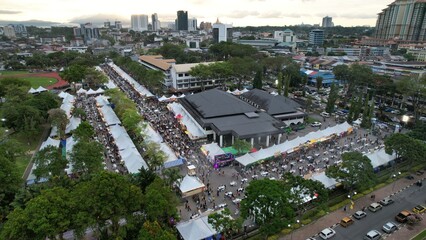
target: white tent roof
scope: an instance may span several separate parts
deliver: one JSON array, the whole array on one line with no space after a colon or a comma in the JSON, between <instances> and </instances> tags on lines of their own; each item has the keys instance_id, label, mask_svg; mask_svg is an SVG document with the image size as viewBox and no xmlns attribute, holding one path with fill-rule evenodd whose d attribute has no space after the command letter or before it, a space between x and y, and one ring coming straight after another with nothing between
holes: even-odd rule
<instances>
[{"instance_id":1,"label":"white tent roof","mask_svg":"<svg viewBox=\"0 0 426 240\"><path fill-rule=\"evenodd\" d=\"M324 130L319 130L315 132L312 132L302 137L298 137L294 139L268 148L262 149L260 151L252 153L247 153L251 156L248 158L247 154L236 158L237 161L244 166L246 166L256 162L260 160L274 156L275 153L278 152L282 153L287 152L300 145L306 143L311 140L314 140L334 134L340 134L349 130L352 127L346 122L341 124L328 128Z\"/></svg>"},{"instance_id":2,"label":"white tent roof","mask_svg":"<svg viewBox=\"0 0 426 240\"><path fill-rule=\"evenodd\" d=\"M177 97L177 96L173 94L169 99L176 99Z\"/></svg>"},{"instance_id":3,"label":"white tent roof","mask_svg":"<svg viewBox=\"0 0 426 240\"><path fill-rule=\"evenodd\" d=\"M109 89L113 89L117 88L117 87L113 81L109 80L107 84L105 86Z\"/></svg>"},{"instance_id":4,"label":"white tent roof","mask_svg":"<svg viewBox=\"0 0 426 240\"><path fill-rule=\"evenodd\" d=\"M66 114L69 119L71 116L71 111L73 107L73 104L69 102L65 102L60 106L60 110L61 108Z\"/></svg>"},{"instance_id":5,"label":"white tent roof","mask_svg":"<svg viewBox=\"0 0 426 240\"><path fill-rule=\"evenodd\" d=\"M131 84L134 88L136 90L142 95L147 96L145 97L150 97L154 96L150 91L141 85L135 80L125 72L119 67L113 63L112 62L108 64L122 77Z\"/></svg>"},{"instance_id":6,"label":"white tent roof","mask_svg":"<svg viewBox=\"0 0 426 240\"><path fill-rule=\"evenodd\" d=\"M140 168L148 169L148 166L136 148L129 148L124 150L120 151L120 154L122 159L125 163L126 168L128 169L129 173L138 173Z\"/></svg>"},{"instance_id":7,"label":"white tent roof","mask_svg":"<svg viewBox=\"0 0 426 240\"><path fill-rule=\"evenodd\" d=\"M316 173L312 175L310 179L313 180L315 180L320 182L326 187L324 188L332 189L339 183L333 178L329 178L331 177L326 176L325 172L320 172L322 173Z\"/></svg>"},{"instance_id":8,"label":"white tent roof","mask_svg":"<svg viewBox=\"0 0 426 240\"><path fill-rule=\"evenodd\" d=\"M249 91L247 88L245 88L240 92L245 93Z\"/></svg>"},{"instance_id":9,"label":"white tent roof","mask_svg":"<svg viewBox=\"0 0 426 240\"><path fill-rule=\"evenodd\" d=\"M101 107L104 106L109 105L109 102L105 96L99 95L101 96L97 96L95 99L97 103L97 105Z\"/></svg>"},{"instance_id":10,"label":"white tent roof","mask_svg":"<svg viewBox=\"0 0 426 240\"><path fill-rule=\"evenodd\" d=\"M239 95L243 93L239 90L237 89L233 91L232 94L237 95Z\"/></svg>"},{"instance_id":11,"label":"white tent roof","mask_svg":"<svg viewBox=\"0 0 426 240\"><path fill-rule=\"evenodd\" d=\"M206 132L204 130L193 118L180 103L175 103L175 102L168 105L176 116L180 113L182 117L181 122L185 125L188 132L190 133L189 136L191 139L195 139L206 138L207 136Z\"/></svg>"},{"instance_id":12,"label":"white tent roof","mask_svg":"<svg viewBox=\"0 0 426 240\"><path fill-rule=\"evenodd\" d=\"M47 89L41 86L39 86L36 90L37 92L41 92L48 91Z\"/></svg>"},{"instance_id":13,"label":"white tent roof","mask_svg":"<svg viewBox=\"0 0 426 240\"><path fill-rule=\"evenodd\" d=\"M199 218L198 218L177 224L176 227L183 238L185 240L197 240L206 239L213 236L217 234L212 225L208 223L208 216L204 216Z\"/></svg>"},{"instance_id":14,"label":"white tent roof","mask_svg":"<svg viewBox=\"0 0 426 240\"><path fill-rule=\"evenodd\" d=\"M64 94L63 103L67 102L72 103L75 101L75 97L73 95L66 93Z\"/></svg>"},{"instance_id":15,"label":"white tent roof","mask_svg":"<svg viewBox=\"0 0 426 240\"><path fill-rule=\"evenodd\" d=\"M226 92L229 93L233 93L228 89Z\"/></svg>"},{"instance_id":16,"label":"white tent roof","mask_svg":"<svg viewBox=\"0 0 426 240\"><path fill-rule=\"evenodd\" d=\"M205 185L195 176L191 176L187 175L181 180L180 187L179 186L180 190L183 193L189 192L193 190L205 187Z\"/></svg>"},{"instance_id":17,"label":"white tent roof","mask_svg":"<svg viewBox=\"0 0 426 240\"><path fill-rule=\"evenodd\" d=\"M102 88L98 88L95 92L98 94L101 94L105 92Z\"/></svg>"},{"instance_id":18,"label":"white tent roof","mask_svg":"<svg viewBox=\"0 0 426 240\"><path fill-rule=\"evenodd\" d=\"M178 98L184 98L186 95L185 94L181 94Z\"/></svg>"},{"instance_id":19,"label":"white tent roof","mask_svg":"<svg viewBox=\"0 0 426 240\"><path fill-rule=\"evenodd\" d=\"M203 147L204 151L208 151L208 155L210 159L213 159L215 155L225 154L225 152L221 149L217 143L213 142L214 143L202 145L202 149Z\"/></svg>"},{"instance_id":20,"label":"white tent roof","mask_svg":"<svg viewBox=\"0 0 426 240\"><path fill-rule=\"evenodd\" d=\"M81 88L77 91L77 94L84 94L88 92L84 89L82 88Z\"/></svg>"},{"instance_id":21,"label":"white tent roof","mask_svg":"<svg viewBox=\"0 0 426 240\"><path fill-rule=\"evenodd\" d=\"M163 96L158 99L160 102L166 101L170 99L168 98L163 95Z\"/></svg>"},{"instance_id":22,"label":"white tent roof","mask_svg":"<svg viewBox=\"0 0 426 240\"><path fill-rule=\"evenodd\" d=\"M49 137L46 141L44 141L40 147L39 151L45 148L50 145L50 146L59 147L60 143L60 140L56 140Z\"/></svg>"},{"instance_id":23,"label":"white tent roof","mask_svg":"<svg viewBox=\"0 0 426 240\"><path fill-rule=\"evenodd\" d=\"M69 94L63 91L61 91L58 95L59 97L63 99L64 98L68 95L69 95Z\"/></svg>"},{"instance_id":24,"label":"white tent roof","mask_svg":"<svg viewBox=\"0 0 426 240\"><path fill-rule=\"evenodd\" d=\"M122 123L121 122L115 113L110 106L102 106L100 109L105 120L107 126L114 125Z\"/></svg>"},{"instance_id":25,"label":"white tent roof","mask_svg":"<svg viewBox=\"0 0 426 240\"><path fill-rule=\"evenodd\" d=\"M89 89L86 93L86 94L91 95L96 94L96 91L92 90L94 89Z\"/></svg>"},{"instance_id":26,"label":"white tent roof","mask_svg":"<svg viewBox=\"0 0 426 240\"><path fill-rule=\"evenodd\" d=\"M29 91L27 92L29 93L33 94L31 93L36 93L37 92L36 89L35 89L31 87Z\"/></svg>"},{"instance_id":27,"label":"white tent roof","mask_svg":"<svg viewBox=\"0 0 426 240\"><path fill-rule=\"evenodd\" d=\"M159 144L161 150L165 153L167 157L166 162L173 161L178 159L175 153L163 140L163 139L158 132L153 129L149 123L145 129L146 138L145 139L149 142L154 142Z\"/></svg>"},{"instance_id":28,"label":"white tent roof","mask_svg":"<svg viewBox=\"0 0 426 240\"><path fill-rule=\"evenodd\" d=\"M380 166L384 166L388 164L390 162L396 159L396 153L394 153L391 155L390 155L386 153L384 148L381 148L381 149L365 155L366 156L369 158L374 169Z\"/></svg>"},{"instance_id":29,"label":"white tent roof","mask_svg":"<svg viewBox=\"0 0 426 240\"><path fill-rule=\"evenodd\" d=\"M81 121L81 119L77 117L72 117L69 119L69 123L67 124L65 133L69 133L74 130L80 125Z\"/></svg>"}]
</instances>

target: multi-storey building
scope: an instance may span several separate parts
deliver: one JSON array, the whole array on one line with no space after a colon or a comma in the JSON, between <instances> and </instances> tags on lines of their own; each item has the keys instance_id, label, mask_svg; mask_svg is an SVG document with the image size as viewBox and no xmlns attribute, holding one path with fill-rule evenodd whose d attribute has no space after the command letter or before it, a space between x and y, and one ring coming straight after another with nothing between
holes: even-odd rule
<instances>
[{"instance_id":1,"label":"multi-storey building","mask_svg":"<svg viewBox=\"0 0 426 240\"><path fill-rule=\"evenodd\" d=\"M81 37L85 43L86 43L95 39L98 39L100 36L99 28L93 27L92 23L85 23L87 24L82 24L81 23L80 28L74 28L73 30L75 38L76 37Z\"/></svg>"},{"instance_id":2,"label":"multi-storey building","mask_svg":"<svg viewBox=\"0 0 426 240\"><path fill-rule=\"evenodd\" d=\"M396 0L378 14L378 18L376 24L376 30L375 34L376 38L388 40L388 39L405 40L419 42L426 41L426 1L422 0Z\"/></svg>"},{"instance_id":3,"label":"multi-storey building","mask_svg":"<svg viewBox=\"0 0 426 240\"><path fill-rule=\"evenodd\" d=\"M309 34L309 44L310 44L314 45L319 46L323 45L324 41L324 30L318 29L313 29L315 30L311 30Z\"/></svg>"},{"instance_id":4,"label":"multi-storey building","mask_svg":"<svg viewBox=\"0 0 426 240\"><path fill-rule=\"evenodd\" d=\"M153 13L155 14L152 14L151 18L152 22L152 29L153 31L157 31L160 30L161 26L160 28L160 20L159 22L157 13Z\"/></svg>"},{"instance_id":5,"label":"multi-storey building","mask_svg":"<svg viewBox=\"0 0 426 240\"><path fill-rule=\"evenodd\" d=\"M188 13L189 12L180 10L180 11L177 12L176 26L176 30L181 31L188 31Z\"/></svg>"},{"instance_id":6,"label":"multi-storey building","mask_svg":"<svg viewBox=\"0 0 426 240\"><path fill-rule=\"evenodd\" d=\"M197 20L196 18L192 18L188 20L188 31L196 31L197 29Z\"/></svg>"},{"instance_id":7,"label":"multi-storey building","mask_svg":"<svg viewBox=\"0 0 426 240\"><path fill-rule=\"evenodd\" d=\"M144 31L148 31L148 16L146 15L140 14L142 15L131 15L131 29L134 31L140 32Z\"/></svg>"},{"instance_id":8,"label":"multi-storey building","mask_svg":"<svg viewBox=\"0 0 426 240\"><path fill-rule=\"evenodd\" d=\"M327 16L323 18L322 21L322 27L325 28L333 27L334 25L333 20L332 22L332 17Z\"/></svg>"},{"instance_id":9,"label":"multi-storey building","mask_svg":"<svg viewBox=\"0 0 426 240\"><path fill-rule=\"evenodd\" d=\"M213 39L215 43L217 43L225 41L225 42L228 41L228 42L232 41L232 25L230 24L224 24L219 22L219 20L218 18L215 24L213 24Z\"/></svg>"}]
</instances>

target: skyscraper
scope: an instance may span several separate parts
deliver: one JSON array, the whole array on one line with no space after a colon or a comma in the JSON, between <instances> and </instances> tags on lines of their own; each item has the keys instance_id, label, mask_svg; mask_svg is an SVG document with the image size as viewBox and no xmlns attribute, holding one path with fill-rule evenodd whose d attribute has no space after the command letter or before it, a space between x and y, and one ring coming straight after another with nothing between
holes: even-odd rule
<instances>
[{"instance_id":1,"label":"skyscraper","mask_svg":"<svg viewBox=\"0 0 426 240\"><path fill-rule=\"evenodd\" d=\"M224 24L219 22L219 19L217 19L216 23L213 24L213 37L214 43L217 43L225 41L231 42L232 40L232 25L228 24Z\"/></svg>"},{"instance_id":2,"label":"skyscraper","mask_svg":"<svg viewBox=\"0 0 426 240\"><path fill-rule=\"evenodd\" d=\"M160 20L159 22L157 13L153 13L155 14L152 14L151 18L152 22L152 29L153 31L157 31L160 30Z\"/></svg>"},{"instance_id":3,"label":"skyscraper","mask_svg":"<svg viewBox=\"0 0 426 240\"><path fill-rule=\"evenodd\" d=\"M188 29L188 13L189 12L180 10L180 11L177 12L176 29L177 30L187 31Z\"/></svg>"},{"instance_id":4,"label":"skyscraper","mask_svg":"<svg viewBox=\"0 0 426 240\"><path fill-rule=\"evenodd\" d=\"M426 41L426 2L423 0L396 0L378 14L378 18L376 24L375 38L387 40L396 38L400 40L417 41Z\"/></svg>"},{"instance_id":5,"label":"skyscraper","mask_svg":"<svg viewBox=\"0 0 426 240\"><path fill-rule=\"evenodd\" d=\"M332 17L327 16L323 18L322 21L322 27L325 28L333 27L334 25L333 20L332 22Z\"/></svg>"},{"instance_id":6,"label":"skyscraper","mask_svg":"<svg viewBox=\"0 0 426 240\"><path fill-rule=\"evenodd\" d=\"M196 18L192 18L188 20L188 31L196 31L197 29L197 20Z\"/></svg>"},{"instance_id":7,"label":"skyscraper","mask_svg":"<svg viewBox=\"0 0 426 240\"><path fill-rule=\"evenodd\" d=\"M316 45L314 46L319 46L323 45L324 41L324 30L318 29L313 29L315 30L311 30L309 34L309 44Z\"/></svg>"},{"instance_id":8,"label":"skyscraper","mask_svg":"<svg viewBox=\"0 0 426 240\"><path fill-rule=\"evenodd\" d=\"M148 16L146 15L131 15L131 29L134 31L140 31L138 32L147 31L148 29Z\"/></svg>"}]
</instances>

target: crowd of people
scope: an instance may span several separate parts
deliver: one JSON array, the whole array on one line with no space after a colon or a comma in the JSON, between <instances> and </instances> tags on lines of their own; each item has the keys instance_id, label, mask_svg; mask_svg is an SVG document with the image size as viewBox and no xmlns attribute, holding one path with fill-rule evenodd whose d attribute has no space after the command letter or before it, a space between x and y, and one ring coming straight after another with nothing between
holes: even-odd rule
<instances>
[{"instance_id":1,"label":"crowd of people","mask_svg":"<svg viewBox=\"0 0 426 240\"><path fill-rule=\"evenodd\" d=\"M104 168L119 173L127 174L127 169L122 163L118 148L114 141L114 139L108 129L108 127L102 117L96 104L96 100L94 96L88 96L84 94L81 94L77 96L75 103L75 107L83 109L86 114L86 119L91 125L94 129L96 135L94 139L98 141L105 147L104 156Z\"/></svg>"},{"instance_id":2,"label":"crowd of people","mask_svg":"<svg viewBox=\"0 0 426 240\"><path fill-rule=\"evenodd\" d=\"M179 121L167 107L167 103L161 102L155 97L148 98L144 96L133 87L125 78L115 71L112 67L105 63L102 68L109 77L130 99L136 103L139 112L162 137L164 142L173 150L178 158L183 158L187 159L194 151L198 151L199 147L191 141L187 134L185 134L182 126Z\"/></svg>"}]
</instances>

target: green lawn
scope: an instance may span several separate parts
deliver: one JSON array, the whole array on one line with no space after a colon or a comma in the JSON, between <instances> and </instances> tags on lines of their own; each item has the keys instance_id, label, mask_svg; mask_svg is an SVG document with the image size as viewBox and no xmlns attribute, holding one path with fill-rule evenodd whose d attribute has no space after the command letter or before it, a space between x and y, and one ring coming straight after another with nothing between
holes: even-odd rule
<instances>
[{"instance_id":1,"label":"green lawn","mask_svg":"<svg viewBox=\"0 0 426 240\"><path fill-rule=\"evenodd\" d=\"M417 235L410 240L422 240L426 239L426 229L425 229Z\"/></svg>"},{"instance_id":2,"label":"green lawn","mask_svg":"<svg viewBox=\"0 0 426 240\"><path fill-rule=\"evenodd\" d=\"M57 81L58 80L54 78L40 77L22 77L24 78L19 78L30 82L31 83L31 87L36 88L37 88L40 86L45 87L56 83Z\"/></svg>"},{"instance_id":3,"label":"green lawn","mask_svg":"<svg viewBox=\"0 0 426 240\"><path fill-rule=\"evenodd\" d=\"M21 74L26 74L30 72L27 71L0 71L0 76L9 76Z\"/></svg>"}]
</instances>

